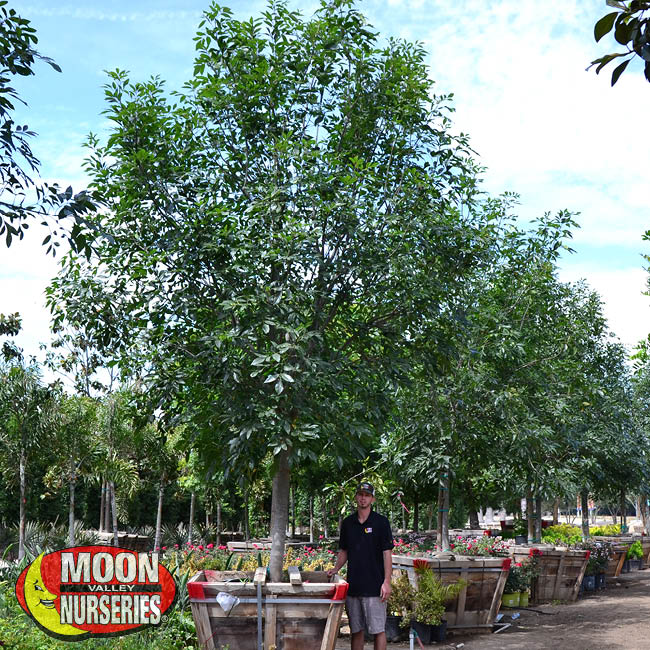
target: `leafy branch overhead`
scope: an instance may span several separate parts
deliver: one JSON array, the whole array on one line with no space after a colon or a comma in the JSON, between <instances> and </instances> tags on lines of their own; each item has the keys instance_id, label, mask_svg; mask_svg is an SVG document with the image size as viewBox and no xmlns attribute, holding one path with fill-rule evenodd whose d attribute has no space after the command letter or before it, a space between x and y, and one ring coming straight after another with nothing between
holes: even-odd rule
<instances>
[{"instance_id":1,"label":"leafy branch overhead","mask_svg":"<svg viewBox=\"0 0 650 650\"><path fill-rule=\"evenodd\" d=\"M644 73L646 80L650 82L650 17L644 13L650 9L650 2L637 0L629 2L623 2L615 0L607 0L607 4L617 10L603 16L596 24L594 28L594 37L597 42L613 30L616 42L626 47L626 51L610 53L592 61L588 69L597 64L596 73L611 62L622 59L613 71L611 81L612 86L616 83L634 57L639 57L644 63Z\"/></svg>"}]
</instances>

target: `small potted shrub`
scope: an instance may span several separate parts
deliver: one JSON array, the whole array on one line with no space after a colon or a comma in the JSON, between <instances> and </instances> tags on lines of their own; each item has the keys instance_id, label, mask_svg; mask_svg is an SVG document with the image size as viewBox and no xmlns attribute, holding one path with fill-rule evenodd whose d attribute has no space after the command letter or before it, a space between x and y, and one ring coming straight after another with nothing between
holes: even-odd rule
<instances>
[{"instance_id":1,"label":"small potted shrub","mask_svg":"<svg viewBox=\"0 0 650 650\"><path fill-rule=\"evenodd\" d=\"M626 559L629 563L630 569L634 570L638 570L642 568L643 558L643 549L641 543L637 540L632 543L629 548L627 552Z\"/></svg>"},{"instance_id":2,"label":"small potted shrub","mask_svg":"<svg viewBox=\"0 0 650 650\"><path fill-rule=\"evenodd\" d=\"M405 634L404 628L409 626L413 610L413 604L415 597L415 589L411 584L408 575L403 572L398 579L393 579L391 586L391 593L387 603L386 632L386 637L387 641L392 642L400 641Z\"/></svg>"},{"instance_id":3,"label":"small potted shrub","mask_svg":"<svg viewBox=\"0 0 650 650\"><path fill-rule=\"evenodd\" d=\"M447 623L443 618L446 603L456 598L466 584L463 580L444 585L429 567L426 561L421 563L415 560L414 564L417 581L417 586L414 599L411 625L417 635L423 643L440 642L445 640Z\"/></svg>"},{"instance_id":4,"label":"small potted shrub","mask_svg":"<svg viewBox=\"0 0 650 650\"><path fill-rule=\"evenodd\" d=\"M502 600L502 605L506 607L516 607L520 606L521 596L522 591L528 592L529 583L526 578L525 571L523 567L523 563L519 562L511 565L504 589Z\"/></svg>"}]
</instances>

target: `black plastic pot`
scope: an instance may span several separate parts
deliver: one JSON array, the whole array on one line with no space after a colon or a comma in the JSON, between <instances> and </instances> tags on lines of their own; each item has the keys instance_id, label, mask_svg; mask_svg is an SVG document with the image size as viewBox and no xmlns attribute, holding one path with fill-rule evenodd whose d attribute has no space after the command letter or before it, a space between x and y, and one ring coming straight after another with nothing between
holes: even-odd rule
<instances>
[{"instance_id":1,"label":"black plastic pot","mask_svg":"<svg viewBox=\"0 0 650 650\"><path fill-rule=\"evenodd\" d=\"M600 573L595 575L596 581L595 580L596 585L596 589L605 589L606 585L606 577L605 573Z\"/></svg>"},{"instance_id":2,"label":"black plastic pot","mask_svg":"<svg viewBox=\"0 0 650 650\"><path fill-rule=\"evenodd\" d=\"M399 616L388 615L386 618L385 630L387 642L397 642L403 640L407 635L407 631L400 626L403 617Z\"/></svg>"},{"instance_id":3,"label":"black plastic pot","mask_svg":"<svg viewBox=\"0 0 650 650\"><path fill-rule=\"evenodd\" d=\"M629 559L625 559L622 566L621 573L626 573L630 571L631 570L630 561Z\"/></svg>"},{"instance_id":4,"label":"black plastic pot","mask_svg":"<svg viewBox=\"0 0 650 650\"><path fill-rule=\"evenodd\" d=\"M525 535L516 535L515 538L515 543L518 544L526 544L527 542L527 536Z\"/></svg>"},{"instance_id":5,"label":"black plastic pot","mask_svg":"<svg viewBox=\"0 0 650 650\"><path fill-rule=\"evenodd\" d=\"M443 620L440 625L434 626L420 623L416 621L412 621L411 626L424 645L436 642L442 642L446 640L447 621Z\"/></svg>"},{"instance_id":6,"label":"black plastic pot","mask_svg":"<svg viewBox=\"0 0 650 650\"><path fill-rule=\"evenodd\" d=\"M596 575L589 575L588 576L584 576L582 584L585 592L595 591L596 587Z\"/></svg>"},{"instance_id":7,"label":"black plastic pot","mask_svg":"<svg viewBox=\"0 0 650 650\"><path fill-rule=\"evenodd\" d=\"M630 570L640 570L642 567L642 559L636 558L632 558L626 561L628 561L629 562Z\"/></svg>"}]
</instances>

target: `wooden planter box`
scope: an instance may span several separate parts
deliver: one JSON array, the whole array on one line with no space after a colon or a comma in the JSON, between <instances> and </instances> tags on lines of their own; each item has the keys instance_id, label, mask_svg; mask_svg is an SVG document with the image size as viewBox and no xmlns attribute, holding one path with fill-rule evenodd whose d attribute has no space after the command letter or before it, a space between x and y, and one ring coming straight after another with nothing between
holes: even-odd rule
<instances>
[{"instance_id":1,"label":"wooden planter box","mask_svg":"<svg viewBox=\"0 0 650 650\"><path fill-rule=\"evenodd\" d=\"M632 535L621 535L619 536L593 536L592 539L597 541L598 540L607 541L616 544L622 544L624 543L629 545L635 541L640 541L643 549L642 568L646 568L650 566L650 537L646 536Z\"/></svg>"},{"instance_id":2,"label":"wooden planter box","mask_svg":"<svg viewBox=\"0 0 650 650\"><path fill-rule=\"evenodd\" d=\"M609 560L605 573L607 577L618 577L622 570L630 544L626 543L622 544L620 543L613 546L613 555Z\"/></svg>"},{"instance_id":3,"label":"wooden planter box","mask_svg":"<svg viewBox=\"0 0 650 650\"><path fill-rule=\"evenodd\" d=\"M440 560L432 558L393 555L393 572L407 571L411 582L415 585L414 559L427 561L431 569L443 583L451 583L463 578L467 583L456 599L447 604L444 618L448 623L448 630L458 629L468 632L491 632L501 604L501 599L511 563L510 558L484 557L465 557L457 556L455 560Z\"/></svg>"},{"instance_id":4,"label":"wooden planter box","mask_svg":"<svg viewBox=\"0 0 650 650\"><path fill-rule=\"evenodd\" d=\"M534 545L530 546L514 546L511 551L515 563L528 561L531 548L538 548L542 553L538 558L540 573L531 586L531 601L536 603L547 602L555 600L573 601L577 599L581 583L586 569L589 556L588 551L580 550L569 550L548 545Z\"/></svg>"},{"instance_id":5,"label":"wooden planter box","mask_svg":"<svg viewBox=\"0 0 650 650\"><path fill-rule=\"evenodd\" d=\"M261 568L256 571L252 581L241 582L242 572L201 571L188 581L188 592L200 650L219 650L224 646L232 650L334 650L348 586L338 575L328 584L326 572L301 572L295 567L290 567L290 583L266 583L266 568ZM216 597L222 591L238 597L241 601L227 613L218 602Z\"/></svg>"}]
</instances>

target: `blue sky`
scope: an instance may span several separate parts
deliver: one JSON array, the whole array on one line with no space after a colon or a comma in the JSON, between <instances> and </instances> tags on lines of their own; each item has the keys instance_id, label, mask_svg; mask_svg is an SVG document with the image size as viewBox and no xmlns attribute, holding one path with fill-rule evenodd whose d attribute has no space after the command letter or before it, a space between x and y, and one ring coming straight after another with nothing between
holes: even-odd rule
<instances>
[{"instance_id":1,"label":"blue sky","mask_svg":"<svg viewBox=\"0 0 650 650\"><path fill-rule=\"evenodd\" d=\"M565 208L581 213L573 244L576 253L563 259L560 276L567 281L584 278L602 295L611 327L628 346L650 333L650 298L643 296L647 275L641 254L650 250L640 237L650 225L647 172L650 153L650 134L645 127L650 101L650 84L644 81L639 65L631 65L612 90L607 69L598 76L585 70L590 61L613 47L611 37L595 44L592 33L595 21L610 10L602 0L363 0L356 5L381 34L421 41L429 53L429 65L439 93L454 92L455 128L470 134L473 145L486 169L484 187L493 195L508 190L520 193L522 220ZM35 76L16 84L29 107L20 111L20 119L39 133L32 146L42 162L41 176L81 189L86 181L82 168L84 140L89 132L105 133L103 89L106 69L128 69L133 79L142 80L156 74L167 81L170 89L179 88L192 72L193 36L207 3L190 0L93 2L36 0L10 4L22 15L31 20L39 35L38 51L53 58L64 69L61 75L40 63ZM0 250L0 313L21 311L25 327L17 343L33 354L39 342L50 340L42 292L57 265L39 248L43 233L36 228L29 239ZM241 18L259 14L266 4L256 0L223 1ZM290 6L309 16L318 3L289 1Z\"/></svg>"}]
</instances>

